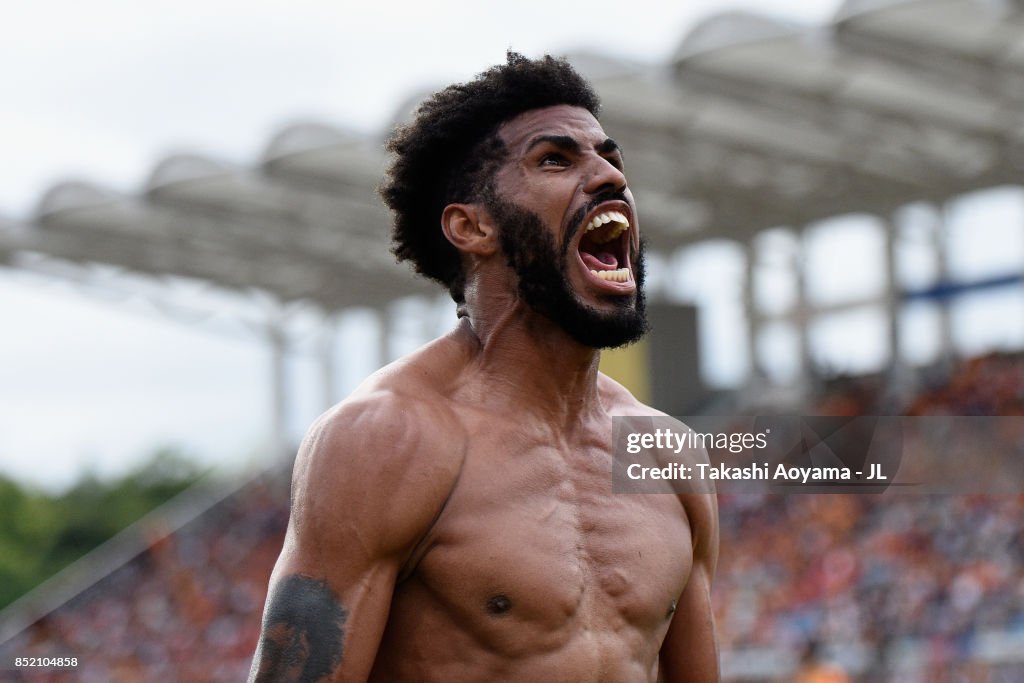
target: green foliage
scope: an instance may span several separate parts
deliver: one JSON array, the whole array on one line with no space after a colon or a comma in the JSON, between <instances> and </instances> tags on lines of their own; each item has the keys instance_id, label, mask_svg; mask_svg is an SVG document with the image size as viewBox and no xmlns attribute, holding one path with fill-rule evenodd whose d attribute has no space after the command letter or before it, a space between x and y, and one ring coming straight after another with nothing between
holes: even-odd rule
<instances>
[{"instance_id":1,"label":"green foliage","mask_svg":"<svg viewBox=\"0 0 1024 683\"><path fill-rule=\"evenodd\" d=\"M0 475L0 609L100 544L148 512L195 483L202 473L195 464L175 451L167 449L158 452L139 468L116 480L103 481L89 474L65 492L57 495L42 493Z\"/></svg>"}]
</instances>

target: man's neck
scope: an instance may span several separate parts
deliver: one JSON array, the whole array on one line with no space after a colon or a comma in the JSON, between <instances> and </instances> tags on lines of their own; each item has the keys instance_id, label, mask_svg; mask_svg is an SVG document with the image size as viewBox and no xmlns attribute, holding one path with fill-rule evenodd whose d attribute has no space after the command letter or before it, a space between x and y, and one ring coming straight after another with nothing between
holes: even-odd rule
<instances>
[{"instance_id":1,"label":"man's neck","mask_svg":"<svg viewBox=\"0 0 1024 683\"><path fill-rule=\"evenodd\" d=\"M511 297L504 301L490 301L487 306L468 306L468 316L461 319L457 333L476 344L476 377L482 381L487 401L497 404L511 404L522 410L536 413L556 423L575 424L584 415L600 407L597 400L597 383L600 352L577 342L552 320L534 311L519 300Z\"/></svg>"}]
</instances>

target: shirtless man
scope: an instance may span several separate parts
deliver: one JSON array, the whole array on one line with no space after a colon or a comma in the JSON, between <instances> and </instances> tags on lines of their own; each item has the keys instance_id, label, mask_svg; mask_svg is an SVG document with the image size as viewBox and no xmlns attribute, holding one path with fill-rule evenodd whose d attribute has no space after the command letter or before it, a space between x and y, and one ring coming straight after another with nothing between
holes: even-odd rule
<instances>
[{"instance_id":1,"label":"shirtless man","mask_svg":"<svg viewBox=\"0 0 1024 683\"><path fill-rule=\"evenodd\" d=\"M353 395L318 419L305 439L295 464L290 525L273 575L250 681L510 682L558 683L719 681L718 657L709 593L717 555L717 513L713 496L612 493L612 416L656 414L598 370L599 350L634 341L645 332L641 247L636 210L624 176L622 154L595 118L599 102L589 86L561 59L528 60L511 52L507 63L432 96L388 146L397 155L381 192L395 214L395 253L449 288L461 316L454 331L375 373Z\"/></svg>"}]
</instances>

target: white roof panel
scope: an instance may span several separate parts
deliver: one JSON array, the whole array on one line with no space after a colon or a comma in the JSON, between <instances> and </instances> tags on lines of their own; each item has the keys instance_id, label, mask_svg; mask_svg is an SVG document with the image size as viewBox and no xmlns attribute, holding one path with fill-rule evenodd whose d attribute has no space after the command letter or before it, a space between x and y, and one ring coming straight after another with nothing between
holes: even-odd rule
<instances>
[{"instance_id":1,"label":"white roof panel","mask_svg":"<svg viewBox=\"0 0 1024 683\"><path fill-rule=\"evenodd\" d=\"M669 250L690 241L713 238L747 240L768 227L803 224L850 211L885 213L920 198L938 201L956 194L1019 181L1024 161L1024 18L1020 3L974 0L848 0L829 26L806 27L751 13L731 12L710 17L682 38L672 59L663 65L642 65L589 53L572 58L593 80L605 103L602 120L608 133L622 144L644 225L657 248ZM97 260L147 272L175 272L238 288L258 287L286 300L307 298L328 309L359 303L381 303L404 294L437 289L396 263L387 250L391 219L374 192L386 164L381 135L361 136L329 123L305 122L287 126L269 139L262 157L243 167L198 154L175 154L156 163L142 193L127 197L85 181L61 183L41 196L33 230L0 233L0 254L31 248L74 260ZM402 121L423 95L417 94L395 113Z\"/></svg>"}]
</instances>

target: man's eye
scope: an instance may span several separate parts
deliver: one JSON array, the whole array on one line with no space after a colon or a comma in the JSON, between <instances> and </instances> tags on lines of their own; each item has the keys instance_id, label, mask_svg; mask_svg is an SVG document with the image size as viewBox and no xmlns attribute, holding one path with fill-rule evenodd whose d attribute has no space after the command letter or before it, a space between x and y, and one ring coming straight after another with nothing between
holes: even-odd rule
<instances>
[{"instance_id":1,"label":"man's eye","mask_svg":"<svg viewBox=\"0 0 1024 683\"><path fill-rule=\"evenodd\" d=\"M544 155L541 159L540 164L542 166L567 166L569 162L565 156L557 153L552 153Z\"/></svg>"}]
</instances>

